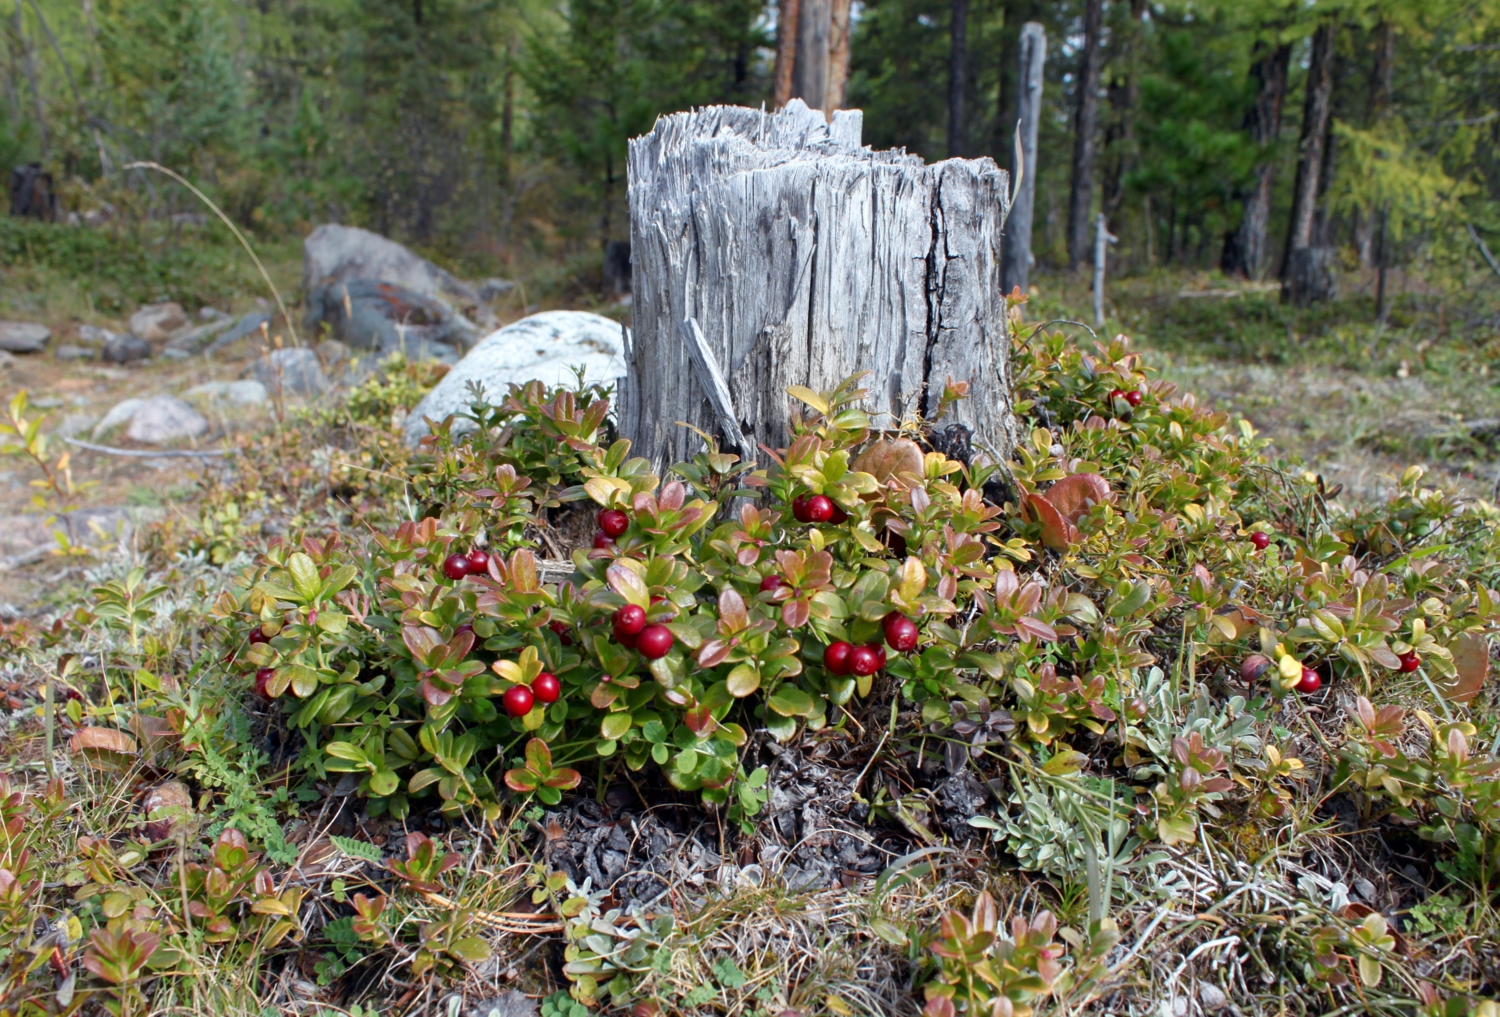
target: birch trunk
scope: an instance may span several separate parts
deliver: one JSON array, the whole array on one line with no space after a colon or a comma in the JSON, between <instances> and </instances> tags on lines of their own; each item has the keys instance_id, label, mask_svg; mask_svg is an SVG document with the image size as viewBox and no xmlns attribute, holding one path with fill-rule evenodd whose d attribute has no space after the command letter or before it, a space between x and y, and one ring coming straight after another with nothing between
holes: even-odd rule
<instances>
[{"instance_id":1,"label":"birch trunk","mask_svg":"<svg viewBox=\"0 0 1500 1017\"><path fill-rule=\"evenodd\" d=\"M618 409L621 433L659 469L697 453L702 441L680 422L693 425L764 463L759 447L782 448L789 442L789 385L828 390L856 371L869 371L865 407L882 429L918 415L933 417L947 380L969 382L970 393L943 422L967 426L976 445L1004 457L1013 444L1005 306L998 279L999 236L1008 210L1007 174L988 159L947 161L928 166L917 156L860 147L860 112L835 112L831 122L795 98L778 114L733 107L712 107L662 118L651 133L630 143L634 329Z\"/></svg>"}]
</instances>

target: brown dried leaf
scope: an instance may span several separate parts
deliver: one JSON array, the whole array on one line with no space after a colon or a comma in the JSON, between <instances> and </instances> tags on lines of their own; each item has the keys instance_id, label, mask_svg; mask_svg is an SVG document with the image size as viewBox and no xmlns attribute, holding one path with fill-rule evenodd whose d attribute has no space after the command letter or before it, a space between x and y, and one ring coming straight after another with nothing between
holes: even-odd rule
<instances>
[{"instance_id":1,"label":"brown dried leaf","mask_svg":"<svg viewBox=\"0 0 1500 1017\"><path fill-rule=\"evenodd\" d=\"M137 743L133 737L115 728L85 727L76 732L70 743L71 752L82 755L92 766L102 769L122 769L129 765L128 757L137 754Z\"/></svg>"},{"instance_id":2,"label":"brown dried leaf","mask_svg":"<svg viewBox=\"0 0 1500 1017\"><path fill-rule=\"evenodd\" d=\"M871 474L883 485L901 473L912 473L920 477L924 475L924 459L920 448L912 440L901 438L890 442L876 441L857 456L851 465L854 470Z\"/></svg>"}]
</instances>

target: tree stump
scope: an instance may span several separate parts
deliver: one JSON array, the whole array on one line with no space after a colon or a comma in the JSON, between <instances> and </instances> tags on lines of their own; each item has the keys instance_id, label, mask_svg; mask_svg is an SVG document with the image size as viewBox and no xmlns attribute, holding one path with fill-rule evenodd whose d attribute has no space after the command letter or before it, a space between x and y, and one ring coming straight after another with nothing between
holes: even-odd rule
<instances>
[{"instance_id":1,"label":"tree stump","mask_svg":"<svg viewBox=\"0 0 1500 1017\"><path fill-rule=\"evenodd\" d=\"M718 436L725 447L765 463L757 447L782 448L789 441L789 385L828 390L856 371L869 371L865 406L880 429L914 417L933 418L947 381L968 382L970 393L941 422L968 427L974 446L1005 457L1014 445L1006 309L998 273L1001 230L1009 208L1008 175L987 158L926 164L916 155L860 147L861 113L837 111L830 122L795 99L778 113L735 107L711 107L661 118L650 134L630 142L629 163L634 323L618 405L619 430L660 470L697 452L701 441L683 422Z\"/></svg>"}]
</instances>

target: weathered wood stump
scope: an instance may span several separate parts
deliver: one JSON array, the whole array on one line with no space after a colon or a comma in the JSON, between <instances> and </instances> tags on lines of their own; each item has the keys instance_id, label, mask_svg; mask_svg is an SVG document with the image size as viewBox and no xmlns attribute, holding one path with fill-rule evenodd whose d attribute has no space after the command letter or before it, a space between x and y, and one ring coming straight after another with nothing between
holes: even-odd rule
<instances>
[{"instance_id":1,"label":"weathered wood stump","mask_svg":"<svg viewBox=\"0 0 1500 1017\"><path fill-rule=\"evenodd\" d=\"M765 462L756 446L785 447L789 430L788 385L828 389L855 372L868 370L866 408L882 428L915 416L932 417L948 380L968 382L971 393L942 421L969 427L974 445L1005 456L1013 445L1006 310L997 275L1001 232L1009 206L1008 175L988 159L950 160L932 165L902 151L875 151L860 146L861 113L840 110L830 122L795 99L778 113L734 107L712 107L662 118L649 135L631 141L629 157L634 323L618 408L621 433L659 468L692 457L701 442L682 422L719 436L725 447Z\"/></svg>"}]
</instances>

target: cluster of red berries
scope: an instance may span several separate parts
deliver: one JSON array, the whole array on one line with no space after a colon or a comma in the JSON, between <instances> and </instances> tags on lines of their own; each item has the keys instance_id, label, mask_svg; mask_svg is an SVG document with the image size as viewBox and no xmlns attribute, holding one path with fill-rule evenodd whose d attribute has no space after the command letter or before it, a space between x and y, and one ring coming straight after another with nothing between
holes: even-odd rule
<instances>
[{"instance_id":1,"label":"cluster of red berries","mask_svg":"<svg viewBox=\"0 0 1500 1017\"><path fill-rule=\"evenodd\" d=\"M834 674L843 675L870 676L881 670L887 663L886 648L877 642L857 647L847 641L835 641L825 649L823 659L825 667ZM885 643L898 652L910 652L918 646L919 634L916 623L898 612L891 612L882 621Z\"/></svg>"},{"instance_id":2,"label":"cluster of red berries","mask_svg":"<svg viewBox=\"0 0 1500 1017\"><path fill-rule=\"evenodd\" d=\"M561 686L556 676L549 672L542 672L533 679L530 685L514 685L503 694L502 703L510 716L518 718L526 716L537 702L547 705L557 702L561 695Z\"/></svg>"},{"instance_id":3,"label":"cluster of red berries","mask_svg":"<svg viewBox=\"0 0 1500 1017\"><path fill-rule=\"evenodd\" d=\"M445 577L453 581L459 581L470 575L482 575L488 571L489 555L482 549L474 548L466 554L454 553L446 557L442 566Z\"/></svg>"},{"instance_id":4,"label":"cluster of red berries","mask_svg":"<svg viewBox=\"0 0 1500 1017\"><path fill-rule=\"evenodd\" d=\"M792 516L800 523L826 523L839 524L847 521L849 515L828 497L821 495L800 495L792 500Z\"/></svg>"},{"instance_id":5,"label":"cluster of red berries","mask_svg":"<svg viewBox=\"0 0 1500 1017\"><path fill-rule=\"evenodd\" d=\"M613 546L617 538L625 533L629 525L629 518L624 511L617 509L604 509L598 512L596 518L599 528L593 539L593 548L598 549L605 549Z\"/></svg>"},{"instance_id":6,"label":"cluster of red berries","mask_svg":"<svg viewBox=\"0 0 1500 1017\"><path fill-rule=\"evenodd\" d=\"M1117 399L1123 399L1132 407L1139 407L1143 400L1142 393L1138 390L1130 390L1128 391L1116 388L1110 391L1109 398L1112 404Z\"/></svg>"},{"instance_id":7,"label":"cluster of red berries","mask_svg":"<svg viewBox=\"0 0 1500 1017\"><path fill-rule=\"evenodd\" d=\"M613 633L617 643L636 650L648 659L655 660L666 656L674 644L674 637L670 629L661 624L648 624L645 610L637 605L629 604L617 610L613 619ZM660 602L660 598L654 598L653 603Z\"/></svg>"}]
</instances>

